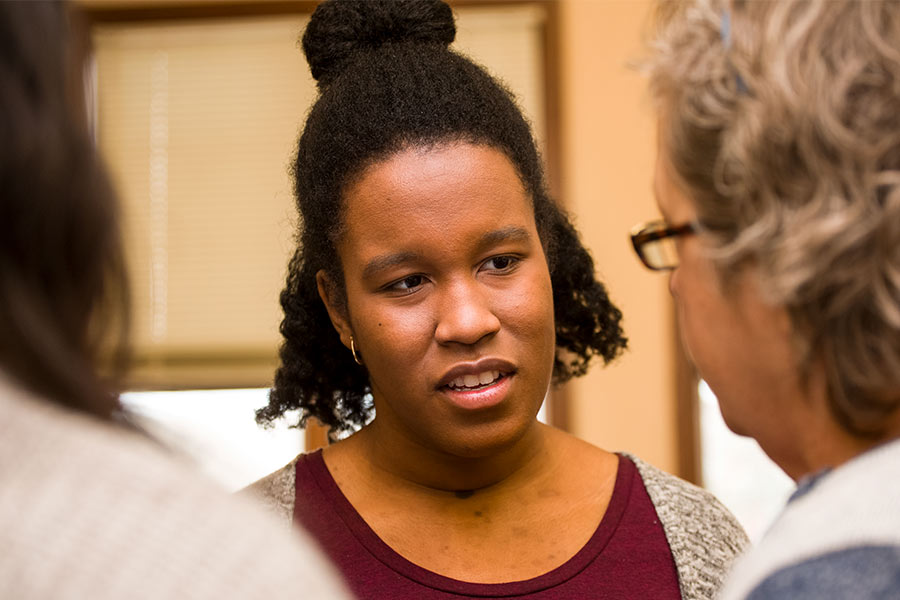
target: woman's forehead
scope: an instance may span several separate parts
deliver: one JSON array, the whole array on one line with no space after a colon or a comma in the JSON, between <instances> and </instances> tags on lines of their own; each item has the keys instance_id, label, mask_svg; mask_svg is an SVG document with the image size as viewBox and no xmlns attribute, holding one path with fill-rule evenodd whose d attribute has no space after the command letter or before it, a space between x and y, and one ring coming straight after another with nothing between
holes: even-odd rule
<instances>
[{"instance_id":1,"label":"woman's forehead","mask_svg":"<svg viewBox=\"0 0 900 600\"><path fill-rule=\"evenodd\" d=\"M509 239L499 233L513 231L525 235L536 235L532 204L513 166L504 154L490 147L457 143L424 149L414 148L401 151L369 167L346 191L342 244L367 249L395 250L402 247L404 252L427 247L455 251L459 245L469 248L482 245L484 240Z\"/></svg>"},{"instance_id":2,"label":"woman's forehead","mask_svg":"<svg viewBox=\"0 0 900 600\"><path fill-rule=\"evenodd\" d=\"M515 204L527 195L513 165L503 153L491 147L464 143L453 143L425 148L417 147L402 150L370 166L344 191L345 216L351 220L362 215L371 218L391 216L410 220L463 218L479 212L493 211L511 202Z\"/></svg>"}]
</instances>

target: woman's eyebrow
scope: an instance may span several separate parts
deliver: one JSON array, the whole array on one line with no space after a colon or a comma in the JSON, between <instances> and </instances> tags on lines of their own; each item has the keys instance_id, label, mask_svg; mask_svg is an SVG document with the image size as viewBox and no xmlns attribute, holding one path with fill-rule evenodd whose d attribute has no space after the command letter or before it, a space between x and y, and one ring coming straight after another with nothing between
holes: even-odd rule
<instances>
[{"instance_id":1,"label":"woman's eyebrow","mask_svg":"<svg viewBox=\"0 0 900 600\"><path fill-rule=\"evenodd\" d=\"M417 261L421 258L420 254L413 252L399 252L376 256L367 262L362 273L362 279L371 279L379 272L404 263ZM500 243L514 241L526 241L530 239L530 235L527 229L519 226L509 226L484 233L476 243L476 249L480 251Z\"/></svg>"},{"instance_id":2,"label":"woman's eyebrow","mask_svg":"<svg viewBox=\"0 0 900 600\"><path fill-rule=\"evenodd\" d=\"M375 276L379 272L400 264L414 261L420 258L419 254L412 252L400 252L377 256L369 261L364 268L362 274L362 279L369 279Z\"/></svg>"},{"instance_id":3,"label":"woman's eyebrow","mask_svg":"<svg viewBox=\"0 0 900 600\"><path fill-rule=\"evenodd\" d=\"M499 243L513 241L513 242L524 241L528 241L531 237L529 231L522 227L513 225L485 233L480 238L477 244L478 249L489 247Z\"/></svg>"}]
</instances>

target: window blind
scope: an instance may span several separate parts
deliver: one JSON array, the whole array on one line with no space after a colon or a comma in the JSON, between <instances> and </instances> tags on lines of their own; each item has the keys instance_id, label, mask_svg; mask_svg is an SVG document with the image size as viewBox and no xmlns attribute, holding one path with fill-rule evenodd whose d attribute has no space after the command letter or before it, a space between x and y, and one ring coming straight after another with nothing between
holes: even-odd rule
<instances>
[{"instance_id":1,"label":"window blind","mask_svg":"<svg viewBox=\"0 0 900 600\"><path fill-rule=\"evenodd\" d=\"M289 170L295 142L317 91L297 42L308 16L279 16L255 18L98 24L93 31L97 139L123 203L124 230L133 294L132 337L135 358L129 383L130 389L177 389L269 386L276 366L281 313L278 298L293 247L296 221ZM455 47L486 67L514 90L540 139L544 140L543 29L545 16L539 5L457 8L458 37Z\"/></svg>"}]
</instances>

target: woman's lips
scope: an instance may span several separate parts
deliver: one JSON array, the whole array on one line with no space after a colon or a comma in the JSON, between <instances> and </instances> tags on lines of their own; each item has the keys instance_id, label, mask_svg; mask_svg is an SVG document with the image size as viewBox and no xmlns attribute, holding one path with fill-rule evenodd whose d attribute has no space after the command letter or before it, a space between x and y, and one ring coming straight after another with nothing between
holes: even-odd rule
<instances>
[{"instance_id":1,"label":"woman's lips","mask_svg":"<svg viewBox=\"0 0 900 600\"><path fill-rule=\"evenodd\" d=\"M458 388L466 387L470 388L489 383L497 379L498 374L510 375L514 373L516 369L515 365L509 361L498 357L485 357L475 361L457 363L447 370L438 381L436 387L440 388L451 385Z\"/></svg>"},{"instance_id":2,"label":"woman's lips","mask_svg":"<svg viewBox=\"0 0 900 600\"><path fill-rule=\"evenodd\" d=\"M504 374L497 370L488 370L480 373L461 375L456 378L447 385L457 391L466 391L487 386L498 380Z\"/></svg>"},{"instance_id":3,"label":"woman's lips","mask_svg":"<svg viewBox=\"0 0 900 600\"><path fill-rule=\"evenodd\" d=\"M483 372L485 377L492 376L487 383L482 384L480 374L477 380L477 385L471 387L464 385L457 387L456 383L460 382L465 383L467 378L471 382L472 375L456 378L449 384L441 387L440 391L457 407L468 410L475 410L488 408L498 405L507 397L513 375L495 371ZM497 377L492 377L495 372Z\"/></svg>"},{"instance_id":4,"label":"woman's lips","mask_svg":"<svg viewBox=\"0 0 900 600\"><path fill-rule=\"evenodd\" d=\"M475 361L458 363L449 368L438 381L436 388L452 404L459 408L467 410L475 410L487 408L500 404L507 396L517 369L511 361L497 357L485 357Z\"/></svg>"}]
</instances>

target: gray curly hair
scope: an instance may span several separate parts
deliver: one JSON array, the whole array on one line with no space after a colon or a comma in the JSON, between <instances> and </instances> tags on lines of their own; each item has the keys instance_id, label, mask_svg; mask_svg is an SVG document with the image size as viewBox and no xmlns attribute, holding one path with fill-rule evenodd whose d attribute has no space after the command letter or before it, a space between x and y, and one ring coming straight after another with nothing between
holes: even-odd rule
<instances>
[{"instance_id":1,"label":"gray curly hair","mask_svg":"<svg viewBox=\"0 0 900 600\"><path fill-rule=\"evenodd\" d=\"M750 260L759 266L763 287L772 302L785 306L791 314L802 359L799 368L805 374L813 360L821 360L826 368L830 406L839 423L854 436L881 436L885 419L900 406L900 2L844 0L694 0L685 2L662 1L648 69L653 96L666 126L660 141L697 208L699 220L713 236L713 256L725 286L738 266Z\"/></svg>"}]
</instances>

